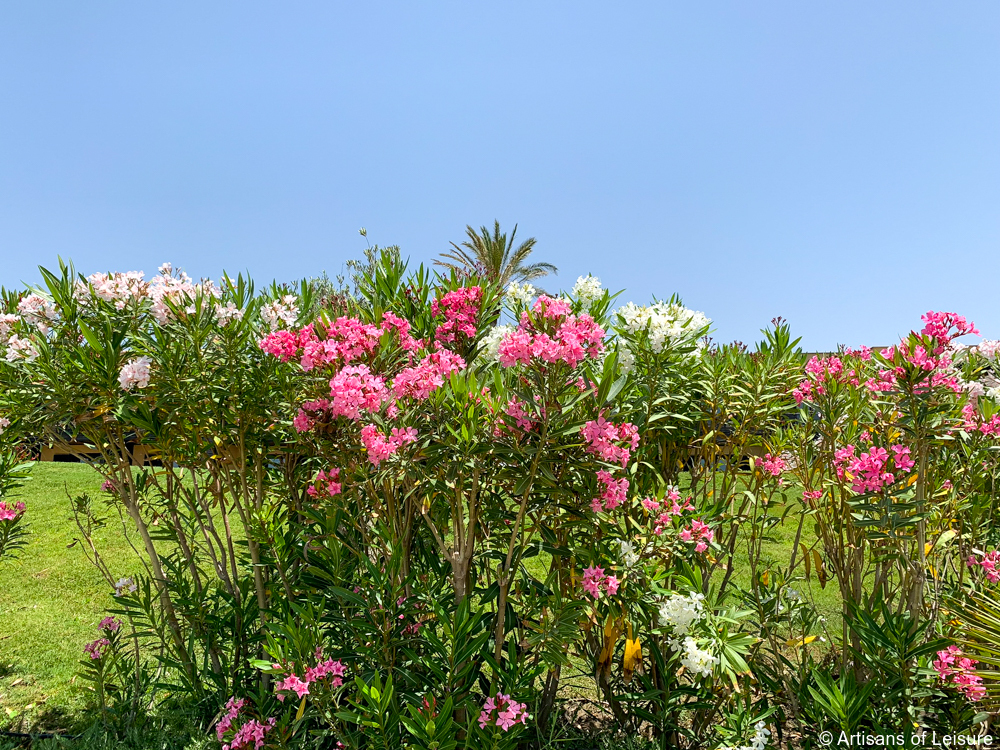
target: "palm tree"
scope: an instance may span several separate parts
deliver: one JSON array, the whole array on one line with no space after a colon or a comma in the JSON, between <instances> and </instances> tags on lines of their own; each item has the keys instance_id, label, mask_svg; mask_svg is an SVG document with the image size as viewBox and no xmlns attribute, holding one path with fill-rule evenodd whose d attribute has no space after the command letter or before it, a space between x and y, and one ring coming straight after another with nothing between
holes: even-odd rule
<instances>
[{"instance_id":1,"label":"palm tree","mask_svg":"<svg viewBox=\"0 0 1000 750\"><path fill-rule=\"evenodd\" d=\"M539 279L550 273L557 274L557 268L549 263L525 263L536 245L536 239L532 237L515 247L516 224L508 239L506 233L501 233L499 222L495 221L492 234L485 225L477 233L471 225L467 226L467 240L459 245L451 243L452 250L442 254L442 259L434 263L459 272L479 274L496 281L505 289L512 282L524 283Z\"/></svg>"}]
</instances>

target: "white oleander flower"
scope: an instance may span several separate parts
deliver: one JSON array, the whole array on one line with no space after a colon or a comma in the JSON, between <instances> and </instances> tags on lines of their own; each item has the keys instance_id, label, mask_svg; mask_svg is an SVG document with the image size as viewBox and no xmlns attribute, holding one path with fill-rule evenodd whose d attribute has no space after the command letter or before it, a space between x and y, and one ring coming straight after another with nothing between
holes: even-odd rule
<instances>
[{"instance_id":1,"label":"white oleander flower","mask_svg":"<svg viewBox=\"0 0 1000 750\"><path fill-rule=\"evenodd\" d=\"M527 282L520 284L513 282L507 287L506 296L509 302L514 303L520 303L525 305L529 304L536 293L535 288Z\"/></svg>"},{"instance_id":2,"label":"white oleander flower","mask_svg":"<svg viewBox=\"0 0 1000 750\"><path fill-rule=\"evenodd\" d=\"M634 543L623 540L619 540L621 557L624 563L627 568L630 568L637 564L640 558L638 554L636 553Z\"/></svg>"},{"instance_id":3,"label":"white oleander flower","mask_svg":"<svg viewBox=\"0 0 1000 750\"><path fill-rule=\"evenodd\" d=\"M588 274L587 276L579 276L572 290L573 296L578 300L587 304L601 297L603 292L601 284L598 278Z\"/></svg>"},{"instance_id":4,"label":"white oleander flower","mask_svg":"<svg viewBox=\"0 0 1000 750\"><path fill-rule=\"evenodd\" d=\"M618 310L619 321L630 333L635 334L648 328L649 343L654 352L660 352L667 344L702 332L712 321L701 312L691 310L680 305L661 302L642 307L629 303Z\"/></svg>"},{"instance_id":5,"label":"white oleander flower","mask_svg":"<svg viewBox=\"0 0 1000 750\"><path fill-rule=\"evenodd\" d=\"M701 619L704 615L703 594L691 592L687 597L676 593L660 604L658 613L660 624L664 626L671 626L676 636L685 635L693 624Z\"/></svg>"},{"instance_id":6,"label":"white oleander flower","mask_svg":"<svg viewBox=\"0 0 1000 750\"><path fill-rule=\"evenodd\" d=\"M719 659L706 650L700 648L696 640L691 637L685 637L683 641L676 639L670 641L671 649L676 652L682 652L680 659L682 665L690 672L706 677L710 676Z\"/></svg>"}]
</instances>

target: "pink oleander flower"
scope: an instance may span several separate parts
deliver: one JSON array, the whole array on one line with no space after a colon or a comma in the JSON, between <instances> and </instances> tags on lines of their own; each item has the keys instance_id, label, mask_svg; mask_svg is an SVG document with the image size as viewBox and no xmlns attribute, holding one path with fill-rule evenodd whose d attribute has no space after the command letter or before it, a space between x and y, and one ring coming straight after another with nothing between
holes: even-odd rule
<instances>
[{"instance_id":1,"label":"pink oleander flower","mask_svg":"<svg viewBox=\"0 0 1000 750\"><path fill-rule=\"evenodd\" d=\"M946 343L957 337L969 334L979 335L979 332L971 321L967 321L965 317L951 312L940 312L930 311L921 316L921 320L925 323L920 335L929 335Z\"/></svg>"},{"instance_id":2,"label":"pink oleander flower","mask_svg":"<svg viewBox=\"0 0 1000 750\"><path fill-rule=\"evenodd\" d=\"M628 480L624 478L616 480L606 471L602 470L597 472L597 480L604 485L599 497L592 498L591 507L593 512L610 511L625 503L629 486Z\"/></svg>"},{"instance_id":3,"label":"pink oleander flower","mask_svg":"<svg viewBox=\"0 0 1000 750\"><path fill-rule=\"evenodd\" d=\"M225 733L231 728L233 720L238 716L242 708L246 703L245 699L238 699L231 696L226 705L223 714L220 718L216 726L217 739L221 742Z\"/></svg>"},{"instance_id":4,"label":"pink oleander flower","mask_svg":"<svg viewBox=\"0 0 1000 750\"><path fill-rule=\"evenodd\" d=\"M459 334L467 338L473 338L476 333L476 325L482 293L482 289L478 286L461 288L444 294L440 299L433 300L431 306L432 313L435 317L444 316L445 321L436 328L435 335L441 341L447 343L454 343Z\"/></svg>"},{"instance_id":5,"label":"pink oleander flower","mask_svg":"<svg viewBox=\"0 0 1000 750\"><path fill-rule=\"evenodd\" d=\"M332 675L331 685L334 689L343 685L343 677L345 673L345 668L342 662L328 659L306 670L306 683L316 682Z\"/></svg>"},{"instance_id":6,"label":"pink oleander flower","mask_svg":"<svg viewBox=\"0 0 1000 750\"><path fill-rule=\"evenodd\" d=\"M383 461L397 452L400 447L415 442L417 435L416 429L412 427L403 429L399 428L393 428L389 436L384 435L373 425L365 425L361 431L361 440L366 449L370 463L376 467Z\"/></svg>"},{"instance_id":7,"label":"pink oleander flower","mask_svg":"<svg viewBox=\"0 0 1000 750\"><path fill-rule=\"evenodd\" d=\"M98 660L102 658L105 652L105 649L110 646L110 641L106 638L101 638L85 645L84 649L84 653L89 655L91 660Z\"/></svg>"},{"instance_id":8,"label":"pink oleander flower","mask_svg":"<svg viewBox=\"0 0 1000 750\"><path fill-rule=\"evenodd\" d=\"M604 332L589 315L574 316L570 314L549 315L553 311L560 312L566 303L557 304L549 298L539 298L535 305L536 313L544 309L543 322L553 318L556 322L547 325L547 330L543 331L536 329L528 313L524 312L518 328L501 339L497 350L500 363L505 367L511 367L517 364L529 364L536 360L543 363L564 363L573 369L586 357L597 358L603 348Z\"/></svg>"},{"instance_id":9,"label":"pink oleander flower","mask_svg":"<svg viewBox=\"0 0 1000 750\"><path fill-rule=\"evenodd\" d=\"M420 400L427 399L432 393L443 385L446 378L465 367L466 363L462 357L446 349L442 349L428 355L415 366L401 370L394 379L392 385L393 391L397 398L411 397Z\"/></svg>"},{"instance_id":10,"label":"pink oleander flower","mask_svg":"<svg viewBox=\"0 0 1000 750\"><path fill-rule=\"evenodd\" d=\"M604 569L597 566L593 566L585 569L581 581L581 586L585 592L591 596L596 600L600 598L602 589L607 595L612 596L616 594L620 585L616 576L605 575Z\"/></svg>"},{"instance_id":11,"label":"pink oleander flower","mask_svg":"<svg viewBox=\"0 0 1000 750\"><path fill-rule=\"evenodd\" d=\"M823 494L823 490L803 490L802 496L804 500L815 500L821 498Z\"/></svg>"},{"instance_id":12,"label":"pink oleander flower","mask_svg":"<svg viewBox=\"0 0 1000 750\"><path fill-rule=\"evenodd\" d=\"M310 694L309 686L310 680L303 681L298 676L293 673L283 680L276 682L274 688L279 700L283 702L285 696L282 691L292 691L296 693L297 697L301 699L304 696Z\"/></svg>"},{"instance_id":13,"label":"pink oleander flower","mask_svg":"<svg viewBox=\"0 0 1000 750\"><path fill-rule=\"evenodd\" d=\"M553 298L543 294L538 296L531 310L537 314L541 314L546 318L557 318L569 316L571 313L571 306L569 302L563 299Z\"/></svg>"},{"instance_id":14,"label":"pink oleander flower","mask_svg":"<svg viewBox=\"0 0 1000 750\"><path fill-rule=\"evenodd\" d=\"M222 745L222 750L240 750L249 747L252 742L255 750L263 748L266 734L276 725L276 719L272 717L264 724L253 718L241 726L234 736L230 743Z\"/></svg>"},{"instance_id":15,"label":"pink oleander flower","mask_svg":"<svg viewBox=\"0 0 1000 750\"><path fill-rule=\"evenodd\" d=\"M131 390L136 387L140 388L145 388L149 385L151 361L149 357L144 356L129 361L121 368L119 376L119 381L122 388L127 391Z\"/></svg>"},{"instance_id":16,"label":"pink oleander flower","mask_svg":"<svg viewBox=\"0 0 1000 750\"><path fill-rule=\"evenodd\" d=\"M310 497L328 496L332 497L342 492L342 484L339 482L340 468L332 468L327 471L320 470L306 491Z\"/></svg>"},{"instance_id":17,"label":"pink oleander flower","mask_svg":"<svg viewBox=\"0 0 1000 750\"><path fill-rule=\"evenodd\" d=\"M105 631L112 633L117 632L120 628L122 624L120 620L112 616L109 616L102 619L99 624L99 629Z\"/></svg>"},{"instance_id":18,"label":"pink oleander flower","mask_svg":"<svg viewBox=\"0 0 1000 750\"><path fill-rule=\"evenodd\" d=\"M27 323L35 325L43 334L49 332L50 328L49 324L57 319L58 315L54 305L49 301L37 294L29 294L20 300L17 309Z\"/></svg>"},{"instance_id":19,"label":"pink oleander flower","mask_svg":"<svg viewBox=\"0 0 1000 750\"><path fill-rule=\"evenodd\" d=\"M885 448L873 446L866 452L858 454L855 446L848 445L834 452L834 466L838 479L851 482L852 491L859 494L877 492L890 486L896 481L896 475L888 470L890 454ZM893 466L898 471L906 472L912 468L914 464L908 447L901 445L891 445Z\"/></svg>"},{"instance_id":20,"label":"pink oleander flower","mask_svg":"<svg viewBox=\"0 0 1000 750\"><path fill-rule=\"evenodd\" d=\"M528 717L526 705L513 700L509 695L498 693L496 698L487 698L478 719L479 727L484 730L491 723L505 732L509 730L517 723L525 725Z\"/></svg>"},{"instance_id":21,"label":"pink oleander flower","mask_svg":"<svg viewBox=\"0 0 1000 750\"><path fill-rule=\"evenodd\" d=\"M0 417L0 435L2 435L11 424L10 420L6 418Z\"/></svg>"},{"instance_id":22,"label":"pink oleander flower","mask_svg":"<svg viewBox=\"0 0 1000 750\"><path fill-rule=\"evenodd\" d=\"M714 531L703 522L699 520L693 520L690 525L681 530L678 537L681 541L695 543L695 552L700 554L704 552L708 549L708 545L714 540Z\"/></svg>"},{"instance_id":23,"label":"pink oleander flower","mask_svg":"<svg viewBox=\"0 0 1000 750\"><path fill-rule=\"evenodd\" d=\"M24 514L26 507L23 501L14 502L12 501L0 501L0 522L7 521L12 521Z\"/></svg>"},{"instance_id":24,"label":"pink oleander flower","mask_svg":"<svg viewBox=\"0 0 1000 750\"><path fill-rule=\"evenodd\" d=\"M994 550L987 553L981 553L982 557L977 559L975 555L970 555L967 561L968 567L981 567L985 573L988 580L992 583L1000 582L1000 569L997 568L1000 563L1000 551Z\"/></svg>"},{"instance_id":25,"label":"pink oleander flower","mask_svg":"<svg viewBox=\"0 0 1000 750\"><path fill-rule=\"evenodd\" d=\"M380 410L383 403L391 400L391 396L382 378L373 374L366 365L345 366L330 380L330 393L329 412L332 417L343 416L355 420L360 419L362 411L376 412Z\"/></svg>"},{"instance_id":26,"label":"pink oleander flower","mask_svg":"<svg viewBox=\"0 0 1000 750\"><path fill-rule=\"evenodd\" d=\"M780 476L784 472L787 467L786 461L779 456L773 456L768 452L764 458L759 460L759 464L762 471L776 477Z\"/></svg>"},{"instance_id":27,"label":"pink oleander flower","mask_svg":"<svg viewBox=\"0 0 1000 750\"><path fill-rule=\"evenodd\" d=\"M963 652L958 646L952 645L945 650L937 651L937 658L932 665L938 673L940 680L946 684L951 683L970 701L975 702L983 698L986 692L985 688L982 684L982 677L975 673L977 661L965 656Z\"/></svg>"},{"instance_id":28,"label":"pink oleander flower","mask_svg":"<svg viewBox=\"0 0 1000 750\"><path fill-rule=\"evenodd\" d=\"M581 429L581 433L588 445L585 451L599 456L604 460L610 463L620 463L622 467L626 466L632 452L640 442L637 428L629 422L617 425L604 419L601 415L597 420L587 422Z\"/></svg>"}]
</instances>

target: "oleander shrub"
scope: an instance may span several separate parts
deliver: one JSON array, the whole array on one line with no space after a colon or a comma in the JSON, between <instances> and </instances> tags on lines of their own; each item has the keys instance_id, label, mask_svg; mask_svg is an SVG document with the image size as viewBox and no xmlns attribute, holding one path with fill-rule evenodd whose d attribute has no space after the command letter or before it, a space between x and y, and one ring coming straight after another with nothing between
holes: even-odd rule
<instances>
[{"instance_id":1,"label":"oleander shrub","mask_svg":"<svg viewBox=\"0 0 1000 750\"><path fill-rule=\"evenodd\" d=\"M30 438L77 451L105 480L100 496L71 498L87 552L106 578L114 603L82 660L106 729L127 734L164 701L179 702L226 747L477 748L538 747L558 721L566 674L582 669L616 730L662 747L755 747L807 737L819 727L974 726L989 700L988 647L957 638L978 596L999 579L996 523L998 395L980 383L995 368L996 342L962 346L973 325L952 313L927 313L922 328L886 351L848 350L806 361L786 322L776 318L755 347L711 344L708 319L675 299L622 307L590 276L559 297L473 275L432 273L385 251L357 269L352 288L275 285L260 291L245 277L196 281L167 265L149 282L137 273L78 274L65 263L38 289L5 294L0 334L7 353L0 367L0 439L13 450ZM106 504L137 551L132 570L109 569L90 533ZM810 595L813 583L838 587L843 607L841 629L831 632ZM21 511L5 504L0 512L0 546L24 544ZM769 543L779 527L795 530L787 557L776 561ZM17 467L0 461L0 493Z\"/></svg>"}]
</instances>

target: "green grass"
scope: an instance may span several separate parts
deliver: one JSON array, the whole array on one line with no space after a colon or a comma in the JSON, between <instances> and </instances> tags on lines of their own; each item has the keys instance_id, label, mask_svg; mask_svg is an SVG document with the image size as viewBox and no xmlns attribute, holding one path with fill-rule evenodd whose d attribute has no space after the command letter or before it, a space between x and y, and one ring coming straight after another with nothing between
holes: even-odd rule
<instances>
[{"instance_id":1,"label":"green grass","mask_svg":"<svg viewBox=\"0 0 1000 750\"><path fill-rule=\"evenodd\" d=\"M112 604L109 587L75 541L80 535L73 518L69 496L87 492L99 498L101 478L90 468L81 464L40 463L35 466L30 480L17 493L26 504L30 532L27 545L18 558L0 561L0 724L34 724L40 719L49 726L62 724L62 717L78 713L87 705L88 695L75 677L84 644L97 638L97 625L106 607ZM108 525L97 532L94 538L111 570L123 576L133 574L138 564L122 535L120 525L109 520Z\"/></svg>"}]
</instances>

